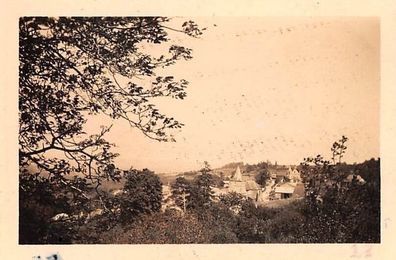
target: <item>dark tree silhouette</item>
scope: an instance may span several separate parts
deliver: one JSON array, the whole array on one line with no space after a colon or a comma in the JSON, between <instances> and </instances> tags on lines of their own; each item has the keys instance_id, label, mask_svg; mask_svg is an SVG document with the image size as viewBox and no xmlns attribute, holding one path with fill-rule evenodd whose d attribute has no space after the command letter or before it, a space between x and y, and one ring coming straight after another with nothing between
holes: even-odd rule
<instances>
[{"instance_id":1,"label":"dark tree silhouette","mask_svg":"<svg viewBox=\"0 0 396 260\"><path fill-rule=\"evenodd\" d=\"M144 169L143 171L131 170L126 175L126 182L124 186L124 192L122 196L121 203L121 219L126 222L132 222L137 215L144 214L149 214L154 212L158 212L161 208L162 194L162 184L159 177L151 171Z\"/></svg>"},{"instance_id":2,"label":"dark tree silhouette","mask_svg":"<svg viewBox=\"0 0 396 260\"><path fill-rule=\"evenodd\" d=\"M335 242L339 243L364 242L380 242L380 162L373 160L356 165L348 165L342 162L342 158L347 148L346 143L348 139L344 135L340 140L334 143L331 149L332 153L332 162L324 159L321 155L311 158L306 158L301 166L302 176L305 183L306 195L306 208L304 209L306 220L302 237L305 242ZM358 177L361 178L360 173L368 179L359 181Z\"/></svg>"},{"instance_id":3,"label":"dark tree silhouette","mask_svg":"<svg viewBox=\"0 0 396 260\"><path fill-rule=\"evenodd\" d=\"M257 183L263 186L265 186L270 176L269 175L268 168L266 167L261 169L260 169L258 174L256 175L255 180Z\"/></svg>"},{"instance_id":4,"label":"dark tree silhouette","mask_svg":"<svg viewBox=\"0 0 396 260\"><path fill-rule=\"evenodd\" d=\"M209 163L205 161L204 163L204 167L200 170L200 174L195 177L193 181L188 198L188 207L194 209L202 209L202 208L210 205L213 200L214 196L214 192L212 190L212 186L214 183L213 175L210 174L211 170Z\"/></svg>"},{"instance_id":5,"label":"dark tree silhouette","mask_svg":"<svg viewBox=\"0 0 396 260\"><path fill-rule=\"evenodd\" d=\"M175 183L171 185L172 193L172 198L175 202L176 205L180 207L183 211L184 212L186 212L187 203L187 199L190 195L191 187L192 189L192 184L187 180L183 177L177 177Z\"/></svg>"},{"instance_id":6,"label":"dark tree silhouette","mask_svg":"<svg viewBox=\"0 0 396 260\"><path fill-rule=\"evenodd\" d=\"M304 158L304 162L301 164L302 176L307 196L310 202L315 203L321 200L326 193L330 190L340 192L345 191L345 185L342 185L343 181L349 173L342 168L341 160L347 148L345 144L349 138L343 137L338 141L333 143L331 150L333 155L332 158L333 164L329 160L325 160L323 156L319 155L312 157Z\"/></svg>"},{"instance_id":7,"label":"dark tree silhouette","mask_svg":"<svg viewBox=\"0 0 396 260\"><path fill-rule=\"evenodd\" d=\"M163 17L22 17L19 22L19 146L20 184L20 243L66 243L69 235L74 233L57 224L50 228L49 221L54 214L61 213L79 214L88 210L97 198L109 216L114 215L105 195L99 188L104 180L118 181L121 177L121 171L114 164L114 160L117 155L111 149L113 145L104 139L105 134L110 131L111 126L104 126L93 136L84 132L84 126L89 118L98 115L105 115L112 119L124 120L149 138L160 141L174 141L171 129L180 128L183 124L159 111L152 102L153 98L164 97L183 99L186 95L187 80L177 79L170 75L160 75L160 70L181 60L191 60L192 49L170 44L168 34L170 30L185 34L191 37L197 37L202 33L193 21L186 22L178 29L169 26L170 19ZM159 56L154 56L145 50L155 48L160 45L161 50L169 49ZM98 196L92 196L91 190L95 190ZM71 226L76 227L81 224L72 222ZM38 230L32 233L31 228Z\"/></svg>"},{"instance_id":8,"label":"dark tree silhouette","mask_svg":"<svg viewBox=\"0 0 396 260\"><path fill-rule=\"evenodd\" d=\"M77 187L73 181L63 177L71 172L79 172L84 180L88 180L87 185L100 185L103 179L119 180L120 172L112 162L117 155L111 151L112 145L104 139L104 135L110 130L111 126L103 127L98 134L89 136L82 130L88 115L104 114L114 119L123 119L148 137L160 141L175 141L169 130L182 127L182 123L161 113L151 102L152 98L164 96L176 99L183 99L186 95L187 80L182 79L178 80L170 75L158 75L158 69L169 66L182 59L187 60L191 59L192 50L188 48L169 44L168 31L173 30L196 38L202 33L193 21L185 22L179 30L168 26L169 19L164 17L61 17L56 18L38 17L22 17L19 22L19 147L20 171L26 173L28 168L47 173L51 181L70 188L83 194L84 186ZM167 43L168 53L155 57L144 51L143 44L159 45Z\"/></svg>"}]
</instances>

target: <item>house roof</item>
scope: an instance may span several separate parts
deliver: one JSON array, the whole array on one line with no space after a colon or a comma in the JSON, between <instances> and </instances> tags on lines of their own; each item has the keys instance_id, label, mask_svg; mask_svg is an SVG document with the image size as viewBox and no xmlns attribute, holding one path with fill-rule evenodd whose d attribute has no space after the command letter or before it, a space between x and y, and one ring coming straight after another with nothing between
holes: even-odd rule
<instances>
[{"instance_id":1,"label":"house roof","mask_svg":"<svg viewBox=\"0 0 396 260\"><path fill-rule=\"evenodd\" d=\"M293 193L293 197L304 197L305 195L305 189L304 184L300 183L298 184L297 184L295 188Z\"/></svg>"},{"instance_id":2,"label":"house roof","mask_svg":"<svg viewBox=\"0 0 396 260\"><path fill-rule=\"evenodd\" d=\"M245 182L245 186L247 191L250 190L256 190L260 189L259 185L254 181L250 180Z\"/></svg>"},{"instance_id":3,"label":"house roof","mask_svg":"<svg viewBox=\"0 0 396 260\"><path fill-rule=\"evenodd\" d=\"M283 176L281 177L286 176L290 175L289 174L289 172L288 168L284 167L277 167L275 168L269 168L269 174L270 172L271 176L276 175L278 177Z\"/></svg>"},{"instance_id":4,"label":"house roof","mask_svg":"<svg viewBox=\"0 0 396 260\"><path fill-rule=\"evenodd\" d=\"M295 188L295 186L289 183L284 183L279 185L275 188L275 192L278 193L285 193L292 194L294 192Z\"/></svg>"}]
</instances>

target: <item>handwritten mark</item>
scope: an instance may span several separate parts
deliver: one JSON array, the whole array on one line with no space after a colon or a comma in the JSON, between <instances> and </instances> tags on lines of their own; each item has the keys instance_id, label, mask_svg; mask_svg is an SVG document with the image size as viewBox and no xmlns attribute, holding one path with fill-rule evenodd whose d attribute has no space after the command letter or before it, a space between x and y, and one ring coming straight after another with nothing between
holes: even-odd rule
<instances>
[{"instance_id":1,"label":"handwritten mark","mask_svg":"<svg viewBox=\"0 0 396 260\"><path fill-rule=\"evenodd\" d=\"M58 253L54 254L51 254L45 257L41 257L41 255L31 257L33 258L31 259L37 260L41 259L52 260L60 260L62 259Z\"/></svg>"}]
</instances>

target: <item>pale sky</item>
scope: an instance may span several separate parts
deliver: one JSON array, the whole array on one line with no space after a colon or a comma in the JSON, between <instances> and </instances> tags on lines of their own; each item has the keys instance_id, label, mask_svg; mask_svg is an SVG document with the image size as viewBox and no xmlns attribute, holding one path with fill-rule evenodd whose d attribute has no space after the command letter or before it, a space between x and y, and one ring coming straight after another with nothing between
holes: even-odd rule
<instances>
[{"instance_id":1,"label":"pale sky","mask_svg":"<svg viewBox=\"0 0 396 260\"><path fill-rule=\"evenodd\" d=\"M350 162L360 162L373 157L379 157L379 105L380 83L379 48L379 20L372 18L282 18L237 17L228 18L211 17L207 18L191 18L203 27L208 27L200 39L189 38L182 34L170 32L173 42L193 49L193 60L181 61L163 73L190 81L185 101L161 98L156 101L160 110L186 124L179 132L175 132L176 143L166 143L150 140L137 130L129 127L126 122L116 120L107 139L117 144L116 150L120 155L116 162L120 168L148 168L157 172L176 172L199 169L205 159L215 168L230 162L241 161L248 163L255 163L268 160L282 164L299 164L304 157L322 154L329 158L331 145L343 135L349 138L345 161ZM177 25L190 18L175 18L172 23ZM88 128L97 129L97 123L92 123ZM109 123L101 120L100 124Z\"/></svg>"}]
</instances>

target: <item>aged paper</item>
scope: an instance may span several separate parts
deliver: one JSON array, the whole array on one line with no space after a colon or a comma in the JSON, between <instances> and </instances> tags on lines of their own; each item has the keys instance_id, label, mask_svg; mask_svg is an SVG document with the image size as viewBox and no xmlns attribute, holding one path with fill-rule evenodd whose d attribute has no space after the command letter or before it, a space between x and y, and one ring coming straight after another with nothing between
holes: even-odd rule
<instances>
[{"instance_id":1,"label":"aged paper","mask_svg":"<svg viewBox=\"0 0 396 260\"><path fill-rule=\"evenodd\" d=\"M393 84L396 80L395 62L396 52L394 30L396 28L395 5L392 1L382 1L378 3L367 1L259 1L246 1L86 1L82 4L78 1L8 1L3 5L1 23L3 35L1 61L2 71L1 80L1 113L3 125L0 135L1 148L0 215L0 256L6 259L32 259L40 255L43 259L57 253L61 259L130 259L134 258L155 259L161 258L168 259L217 259L221 258L236 259L292 258L315 259L346 259L353 258L392 259L395 229L394 210L394 185L396 178L393 173L396 169L393 163L396 125L395 105L396 89ZM18 245L18 238L18 70L18 18L23 16L133 16L154 15L184 17L206 22L230 20L237 27L238 19L247 19L251 16L253 21L274 21L278 27L280 21L298 20L345 21L349 19L360 18L364 21L372 21L380 27L379 55L380 59L380 91L374 91L368 99L378 102L380 113L379 119L374 112L367 117L362 118L361 121L379 121L379 130L373 122L373 130L366 133L380 136L375 145L367 149L381 154L381 244L243 244L221 245L40 245ZM147 150L138 163L146 164L155 163L149 160L155 151ZM225 76L237 73L223 68L213 72ZM170 171L175 170L166 168L166 159L164 165L158 165L158 170ZM222 142L214 140L214 144L208 143L206 148L210 149ZM293 73L293 65L283 69L287 72ZM212 50L210 45L207 50L215 55L217 50ZM192 165L179 164L186 170ZM371 68L372 64L363 64L359 66ZM243 159L233 154L229 158ZM329 53L329 61L333 58L334 53ZM282 32L278 34L287 33L287 25ZM239 32L243 35L244 29L239 27ZM258 129L265 127L257 122ZM182 152L174 150L178 155L183 156ZM189 70L186 74L195 74ZM369 63L370 58L363 61ZM366 127L371 123L361 125ZM242 133L246 129L239 129ZM234 62L232 58L228 62Z\"/></svg>"}]
</instances>

